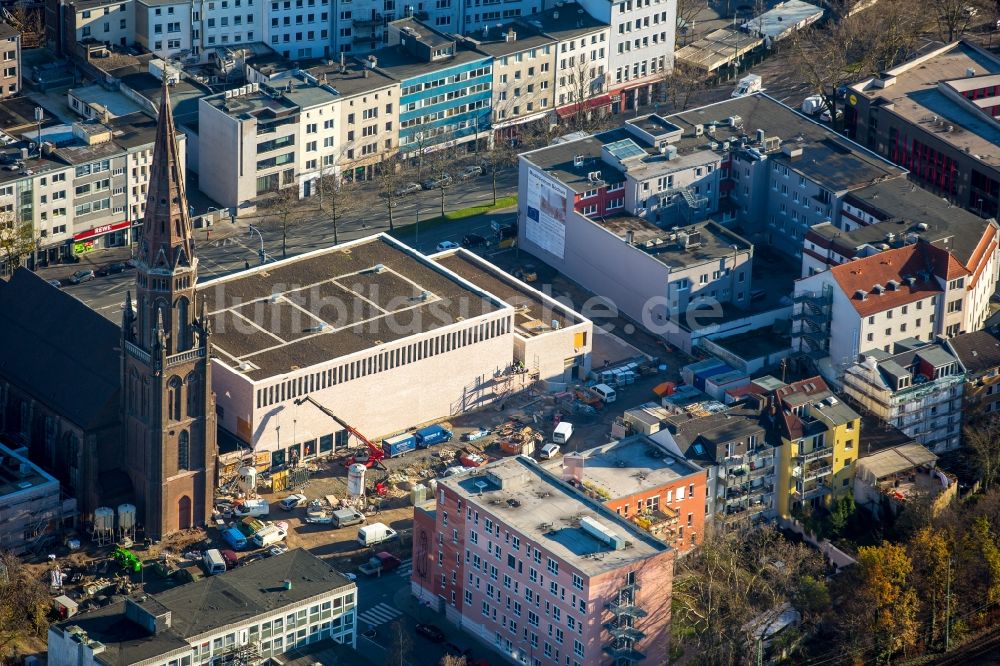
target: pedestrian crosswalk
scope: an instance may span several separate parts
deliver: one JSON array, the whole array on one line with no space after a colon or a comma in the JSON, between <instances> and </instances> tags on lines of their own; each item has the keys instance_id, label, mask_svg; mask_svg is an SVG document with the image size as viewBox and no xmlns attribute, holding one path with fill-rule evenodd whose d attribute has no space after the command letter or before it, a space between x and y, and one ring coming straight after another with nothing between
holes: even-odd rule
<instances>
[{"instance_id":1,"label":"pedestrian crosswalk","mask_svg":"<svg viewBox=\"0 0 1000 666\"><path fill-rule=\"evenodd\" d=\"M401 561L400 565L397 569L397 573L400 577L408 579L411 577L413 567L412 564L412 558L408 558Z\"/></svg>"},{"instance_id":2,"label":"pedestrian crosswalk","mask_svg":"<svg viewBox=\"0 0 1000 666\"><path fill-rule=\"evenodd\" d=\"M390 622L401 616L402 612L395 608L384 603L380 603L374 607L362 612L358 616L358 623L360 627L373 627Z\"/></svg>"}]
</instances>

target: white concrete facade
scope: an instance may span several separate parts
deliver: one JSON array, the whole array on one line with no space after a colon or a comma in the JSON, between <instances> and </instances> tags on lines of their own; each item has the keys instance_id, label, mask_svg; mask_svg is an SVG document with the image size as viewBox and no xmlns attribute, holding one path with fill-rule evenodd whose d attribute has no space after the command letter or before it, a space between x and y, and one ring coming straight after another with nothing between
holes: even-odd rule
<instances>
[{"instance_id":1,"label":"white concrete facade","mask_svg":"<svg viewBox=\"0 0 1000 666\"><path fill-rule=\"evenodd\" d=\"M159 57L165 59L181 57L191 53L194 45L192 38L192 15L195 5L189 0L136 0L135 9L135 41Z\"/></svg>"},{"instance_id":2,"label":"white concrete facade","mask_svg":"<svg viewBox=\"0 0 1000 666\"><path fill-rule=\"evenodd\" d=\"M264 28L265 41L275 50L292 59L327 57L331 55L333 47L329 32L331 23L330 13L334 7L329 0L269 0L266 12L266 24ZM263 3L268 0L256 0Z\"/></svg>"}]
</instances>

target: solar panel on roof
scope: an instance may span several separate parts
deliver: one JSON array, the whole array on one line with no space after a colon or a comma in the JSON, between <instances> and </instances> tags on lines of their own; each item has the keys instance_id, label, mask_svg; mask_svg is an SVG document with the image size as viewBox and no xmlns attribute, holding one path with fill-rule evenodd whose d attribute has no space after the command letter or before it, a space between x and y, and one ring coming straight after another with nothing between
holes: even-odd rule
<instances>
[{"instance_id":1,"label":"solar panel on roof","mask_svg":"<svg viewBox=\"0 0 1000 666\"><path fill-rule=\"evenodd\" d=\"M645 151L631 139L623 139L608 144L605 146L609 153L621 160L644 155Z\"/></svg>"}]
</instances>

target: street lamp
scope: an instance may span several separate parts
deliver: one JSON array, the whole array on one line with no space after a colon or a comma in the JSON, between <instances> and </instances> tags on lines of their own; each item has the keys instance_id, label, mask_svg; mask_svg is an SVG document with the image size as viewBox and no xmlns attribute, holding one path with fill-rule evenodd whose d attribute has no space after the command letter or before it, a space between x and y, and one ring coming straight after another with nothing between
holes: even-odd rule
<instances>
[{"instance_id":1,"label":"street lamp","mask_svg":"<svg viewBox=\"0 0 1000 666\"><path fill-rule=\"evenodd\" d=\"M263 236L258 228L251 224L249 227L248 236L252 238L255 233L256 233L260 240L260 249L258 253L260 264L263 265L268 259L267 253L265 252Z\"/></svg>"}]
</instances>

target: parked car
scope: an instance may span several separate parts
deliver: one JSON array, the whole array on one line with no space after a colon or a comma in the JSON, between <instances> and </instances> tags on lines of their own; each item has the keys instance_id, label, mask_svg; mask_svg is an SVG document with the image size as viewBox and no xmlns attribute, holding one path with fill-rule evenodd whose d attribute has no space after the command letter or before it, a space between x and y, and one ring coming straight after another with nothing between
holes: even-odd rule
<instances>
[{"instance_id":1,"label":"parked car","mask_svg":"<svg viewBox=\"0 0 1000 666\"><path fill-rule=\"evenodd\" d=\"M114 262L116 263L109 264L99 269L95 273L98 277L122 273L130 267L124 262Z\"/></svg>"},{"instance_id":2,"label":"parked car","mask_svg":"<svg viewBox=\"0 0 1000 666\"><path fill-rule=\"evenodd\" d=\"M445 635L439 627L429 624L417 624L414 631L419 635L424 637L433 642L440 643L445 641Z\"/></svg>"},{"instance_id":3,"label":"parked car","mask_svg":"<svg viewBox=\"0 0 1000 666\"><path fill-rule=\"evenodd\" d=\"M271 557L281 555L287 552L288 548L282 545L273 545L266 549L266 557Z\"/></svg>"},{"instance_id":4,"label":"parked car","mask_svg":"<svg viewBox=\"0 0 1000 666\"><path fill-rule=\"evenodd\" d=\"M95 279L95 274L93 270L86 269L75 272L69 279L70 283L74 284L78 284Z\"/></svg>"},{"instance_id":5,"label":"parked car","mask_svg":"<svg viewBox=\"0 0 1000 666\"><path fill-rule=\"evenodd\" d=\"M415 182L409 182L405 183L395 190L394 195L397 196L404 196L421 190L422 188L420 184Z\"/></svg>"},{"instance_id":6,"label":"parked car","mask_svg":"<svg viewBox=\"0 0 1000 666\"><path fill-rule=\"evenodd\" d=\"M824 122L832 122L832 115L829 108L824 108L824 109L820 116L820 120ZM838 120L843 119L843 111L839 107L836 111L836 116Z\"/></svg>"},{"instance_id":7,"label":"parked car","mask_svg":"<svg viewBox=\"0 0 1000 666\"><path fill-rule=\"evenodd\" d=\"M539 456L544 459L551 459L555 457L559 453L560 449L560 445L553 443L547 443L542 447L540 451Z\"/></svg>"},{"instance_id":8,"label":"parked car","mask_svg":"<svg viewBox=\"0 0 1000 666\"><path fill-rule=\"evenodd\" d=\"M488 242L487 238L478 234L466 234L463 238L461 245L467 248L478 247L486 245Z\"/></svg>"},{"instance_id":9,"label":"parked car","mask_svg":"<svg viewBox=\"0 0 1000 666\"><path fill-rule=\"evenodd\" d=\"M305 506L307 502L307 497L302 494L296 493L288 496L281 500L279 504L282 509L286 511L290 511L299 507Z\"/></svg>"},{"instance_id":10,"label":"parked car","mask_svg":"<svg viewBox=\"0 0 1000 666\"><path fill-rule=\"evenodd\" d=\"M446 187L452 184L453 179L449 174L445 174L438 177L432 177L424 181L422 184L423 190L432 190Z\"/></svg>"},{"instance_id":11,"label":"parked car","mask_svg":"<svg viewBox=\"0 0 1000 666\"><path fill-rule=\"evenodd\" d=\"M461 247L458 243L451 241L443 241L437 244L436 249L439 252L450 250L457 249Z\"/></svg>"},{"instance_id":12,"label":"parked car","mask_svg":"<svg viewBox=\"0 0 1000 666\"><path fill-rule=\"evenodd\" d=\"M52 286L57 288L61 288L63 286L62 285L61 281L54 279L49 279L51 280L47 280L48 284Z\"/></svg>"},{"instance_id":13,"label":"parked car","mask_svg":"<svg viewBox=\"0 0 1000 666\"><path fill-rule=\"evenodd\" d=\"M476 165L472 165L463 169L459 174L459 178L463 180L474 178L480 176L484 173L484 169L480 166Z\"/></svg>"}]
</instances>

